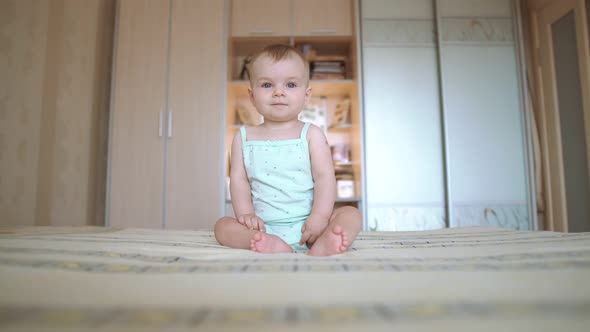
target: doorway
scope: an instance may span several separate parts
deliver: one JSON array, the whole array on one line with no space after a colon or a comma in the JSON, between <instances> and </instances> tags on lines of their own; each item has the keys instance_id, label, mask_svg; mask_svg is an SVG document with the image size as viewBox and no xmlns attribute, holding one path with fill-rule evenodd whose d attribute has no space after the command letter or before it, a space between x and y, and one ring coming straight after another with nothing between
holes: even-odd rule
<instances>
[{"instance_id":1,"label":"doorway","mask_svg":"<svg viewBox=\"0 0 590 332\"><path fill-rule=\"evenodd\" d=\"M544 6L533 9L533 14L536 18L535 30L537 37L536 53L539 106L539 119L542 149L544 188L546 200L546 216L545 229L554 231L575 232L590 231L590 58L587 19L587 8L584 0L556 0L544 2Z\"/></svg>"}]
</instances>

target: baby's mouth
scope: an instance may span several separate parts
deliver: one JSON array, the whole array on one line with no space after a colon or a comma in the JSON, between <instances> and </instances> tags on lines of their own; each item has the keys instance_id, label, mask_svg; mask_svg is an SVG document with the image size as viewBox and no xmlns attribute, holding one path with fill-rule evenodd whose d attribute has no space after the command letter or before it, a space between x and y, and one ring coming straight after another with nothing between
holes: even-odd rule
<instances>
[{"instance_id":1,"label":"baby's mouth","mask_svg":"<svg viewBox=\"0 0 590 332\"><path fill-rule=\"evenodd\" d=\"M275 106L287 106L287 104L285 103L273 103L270 105Z\"/></svg>"}]
</instances>

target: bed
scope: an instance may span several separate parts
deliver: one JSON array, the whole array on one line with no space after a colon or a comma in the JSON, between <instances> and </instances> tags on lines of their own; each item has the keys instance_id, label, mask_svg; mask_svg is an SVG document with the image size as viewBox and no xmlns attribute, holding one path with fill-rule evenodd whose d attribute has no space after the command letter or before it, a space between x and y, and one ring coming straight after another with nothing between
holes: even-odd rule
<instances>
[{"instance_id":1,"label":"bed","mask_svg":"<svg viewBox=\"0 0 590 332\"><path fill-rule=\"evenodd\" d=\"M219 246L211 231L187 231L103 228L99 227L31 227L0 230L0 330L21 331L159 331L163 330L244 331L391 331L395 329L414 331L590 331L590 233L525 232L499 228L470 227L417 232L362 232L349 251L341 255L322 258L306 256L304 252L266 255Z\"/></svg>"}]
</instances>

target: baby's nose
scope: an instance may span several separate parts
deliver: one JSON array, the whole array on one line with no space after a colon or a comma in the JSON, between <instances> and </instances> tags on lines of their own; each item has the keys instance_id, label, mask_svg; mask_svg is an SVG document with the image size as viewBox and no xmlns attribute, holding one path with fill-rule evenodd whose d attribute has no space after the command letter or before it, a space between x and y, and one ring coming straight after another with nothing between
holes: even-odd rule
<instances>
[{"instance_id":1,"label":"baby's nose","mask_svg":"<svg viewBox=\"0 0 590 332\"><path fill-rule=\"evenodd\" d=\"M284 90L281 88L276 88L273 93L273 96L284 96Z\"/></svg>"}]
</instances>

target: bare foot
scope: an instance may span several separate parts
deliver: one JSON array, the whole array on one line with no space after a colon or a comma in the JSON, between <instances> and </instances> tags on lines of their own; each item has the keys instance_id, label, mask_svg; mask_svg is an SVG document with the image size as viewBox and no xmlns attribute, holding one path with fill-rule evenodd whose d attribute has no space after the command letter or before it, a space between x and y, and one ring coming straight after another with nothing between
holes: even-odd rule
<instances>
[{"instance_id":1,"label":"bare foot","mask_svg":"<svg viewBox=\"0 0 590 332\"><path fill-rule=\"evenodd\" d=\"M313 245L309 251L307 255L314 256L328 256L338 254L345 252L350 244L348 240L347 234L340 225L336 225L330 230L326 230L317 240Z\"/></svg>"},{"instance_id":2,"label":"bare foot","mask_svg":"<svg viewBox=\"0 0 590 332\"><path fill-rule=\"evenodd\" d=\"M292 248L288 244L278 237L274 235L268 234L262 232L258 232L254 234L254 237L250 241L250 249L255 252L262 253L278 253L293 252Z\"/></svg>"}]
</instances>

